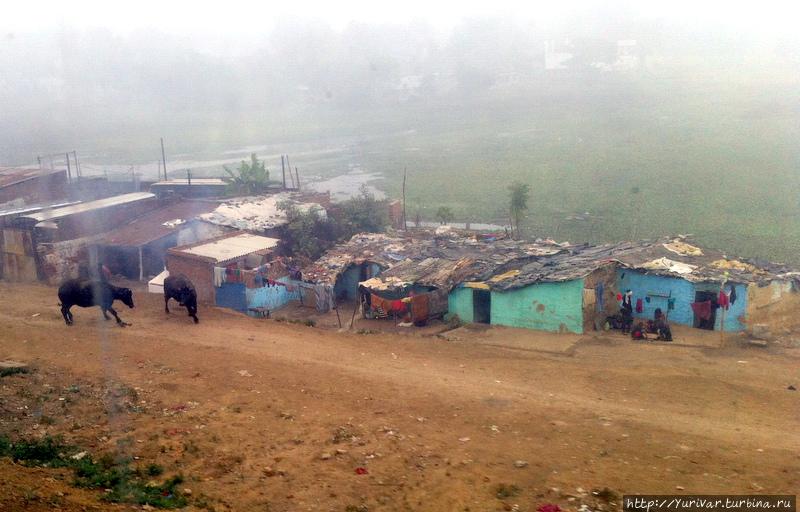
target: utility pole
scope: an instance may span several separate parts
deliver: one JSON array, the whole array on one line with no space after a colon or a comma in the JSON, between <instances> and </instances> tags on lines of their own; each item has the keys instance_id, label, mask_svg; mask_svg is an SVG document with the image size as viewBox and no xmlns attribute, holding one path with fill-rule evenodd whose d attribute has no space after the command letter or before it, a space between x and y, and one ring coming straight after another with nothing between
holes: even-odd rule
<instances>
[{"instance_id":1,"label":"utility pole","mask_svg":"<svg viewBox=\"0 0 800 512\"><path fill-rule=\"evenodd\" d=\"M402 213L402 217L403 229L407 231L406 207L406 182L407 168L404 167L403 183L402 188L402 204L403 208Z\"/></svg>"},{"instance_id":2,"label":"utility pole","mask_svg":"<svg viewBox=\"0 0 800 512\"><path fill-rule=\"evenodd\" d=\"M42 169L42 165L41 156L37 156L37 160L40 171Z\"/></svg>"},{"instance_id":3,"label":"utility pole","mask_svg":"<svg viewBox=\"0 0 800 512\"><path fill-rule=\"evenodd\" d=\"M162 158L164 175L164 179L166 182L167 178L167 174L166 161L165 156L164 141L163 137L159 140L161 140L161 146Z\"/></svg>"},{"instance_id":4,"label":"utility pole","mask_svg":"<svg viewBox=\"0 0 800 512\"><path fill-rule=\"evenodd\" d=\"M290 164L289 156L287 153L286 158L286 164L289 170L289 175L291 179L292 183L292 188L296 188L295 184L295 180L291 170L292 168Z\"/></svg>"},{"instance_id":5,"label":"utility pole","mask_svg":"<svg viewBox=\"0 0 800 512\"><path fill-rule=\"evenodd\" d=\"M297 179L297 189L300 190L300 183L299 172L297 167L295 167L295 172Z\"/></svg>"},{"instance_id":6,"label":"utility pole","mask_svg":"<svg viewBox=\"0 0 800 512\"><path fill-rule=\"evenodd\" d=\"M66 159L68 178L68 180L71 184L72 180L70 164L69 153L66 153Z\"/></svg>"},{"instance_id":7,"label":"utility pole","mask_svg":"<svg viewBox=\"0 0 800 512\"><path fill-rule=\"evenodd\" d=\"M282 176L283 189L285 190L286 188L286 181L285 164L284 155L281 155Z\"/></svg>"},{"instance_id":8,"label":"utility pole","mask_svg":"<svg viewBox=\"0 0 800 512\"><path fill-rule=\"evenodd\" d=\"M78 160L77 154L76 150L73 150L73 154L75 162L77 176L80 178L82 177L82 174Z\"/></svg>"}]
</instances>

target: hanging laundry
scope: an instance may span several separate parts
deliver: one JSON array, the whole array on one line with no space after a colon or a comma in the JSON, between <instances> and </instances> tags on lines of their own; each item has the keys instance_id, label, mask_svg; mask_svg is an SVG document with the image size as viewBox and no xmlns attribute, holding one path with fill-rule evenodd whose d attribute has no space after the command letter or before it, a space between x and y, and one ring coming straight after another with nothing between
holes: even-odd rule
<instances>
[{"instance_id":1,"label":"hanging laundry","mask_svg":"<svg viewBox=\"0 0 800 512\"><path fill-rule=\"evenodd\" d=\"M733 305L737 299L736 291L736 287L735 286L731 286L731 291L729 295L729 301L731 305Z\"/></svg>"},{"instance_id":2,"label":"hanging laundry","mask_svg":"<svg viewBox=\"0 0 800 512\"><path fill-rule=\"evenodd\" d=\"M668 310L674 310L675 308L675 299L673 298L668 298L667 302L668 308Z\"/></svg>"},{"instance_id":3,"label":"hanging laundry","mask_svg":"<svg viewBox=\"0 0 800 512\"><path fill-rule=\"evenodd\" d=\"M636 303L636 312L638 313L642 313L643 311L643 299L639 298Z\"/></svg>"},{"instance_id":4,"label":"hanging laundry","mask_svg":"<svg viewBox=\"0 0 800 512\"><path fill-rule=\"evenodd\" d=\"M705 301L703 302L696 302L691 304L691 307L695 315L701 320L707 321L711 318L712 310L712 301Z\"/></svg>"},{"instance_id":5,"label":"hanging laundry","mask_svg":"<svg viewBox=\"0 0 800 512\"><path fill-rule=\"evenodd\" d=\"M226 275L226 269L221 267L214 267L213 272L213 285L220 288L225 281Z\"/></svg>"},{"instance_id":6,"label":"hanging laundry","mask_svg":"<svg viewBox=\"0 0 800 512\"><path fill-rule=\"evenodd\" d=\"M727 310L729 306L729 298L727 294L726 294L724 290L720 290L718 299L718 303L719 307L721 307Z\"/></svg>"},{"instance_id":7,"label":"hanging laundry","mask_svg":"<svg viewBox=\"0 0 800 512\"><path fill-rule=\"evenodd\" d=\"M596 287L596 311L604 311L604 283L598 283Z\"/></svg>"}]
</instances>

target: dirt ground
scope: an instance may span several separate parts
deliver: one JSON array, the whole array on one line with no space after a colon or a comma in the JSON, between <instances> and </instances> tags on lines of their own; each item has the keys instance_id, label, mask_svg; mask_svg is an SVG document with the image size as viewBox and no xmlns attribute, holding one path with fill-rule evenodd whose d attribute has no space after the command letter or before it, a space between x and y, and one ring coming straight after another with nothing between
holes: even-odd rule
<instances>
[{"instance_id":1,"label":"dirt ground","mask_svg":"<svg viewBox=\"0 0 800 512\"><path fill-rule=\"evenodd\" d=\"M141 465L156 463L165 467L164 478L181 472L191 493L189 510L245 511L486 510L534 510L543 503L556 503L564 509L618 509L619 499L593 495L592 491L607 488L616 493L795 493L800 487L800 393L787 388L800 385L800 351L795 349L744 347L709 348L706 343L638 344L620 336L554 338L530 331L461 329L455 335L357 334L251 318L221 309L201 308L199 325L194 325L181 309L165 315L160 297L135 290L136 309L119 312L133 326L122 329L102 320L99 309L75 309L75 326L66 328L59 314L55 290L44 286L0 284L0 358L28 362L33 372L0 378L0 433L16 438L58 434L94 454L127 452ZM0 510L130 510L142 507L101 503L101 493L71 488L69 471L21 467L0 459ZM500 484L513 491L497 497Z\"/></svg>"}]
</instances>

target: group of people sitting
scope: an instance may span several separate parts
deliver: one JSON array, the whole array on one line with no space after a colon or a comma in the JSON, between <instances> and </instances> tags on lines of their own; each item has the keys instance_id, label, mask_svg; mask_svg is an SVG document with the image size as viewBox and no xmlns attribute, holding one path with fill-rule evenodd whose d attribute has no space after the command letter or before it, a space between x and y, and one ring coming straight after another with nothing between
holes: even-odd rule
<instances>
[{"instance_id":1,"label":"group of people sitting","mask_svg":"<svg viewBox=\"0 0 800 512\"><path fill-rule=\"evenodd\" d=\"M661 308L657 308L654 313L654 319L645 321L639 320L634 324L632 297L632 291L628 289L623 296L620 308L620 315L608 318L611 327L619 329L626 334L630 333L632 339L639 340L644 340L648 339L648 334L656 334L655 341L672 341L672 334L666 317Z\"/></svg>"}]
</instances>

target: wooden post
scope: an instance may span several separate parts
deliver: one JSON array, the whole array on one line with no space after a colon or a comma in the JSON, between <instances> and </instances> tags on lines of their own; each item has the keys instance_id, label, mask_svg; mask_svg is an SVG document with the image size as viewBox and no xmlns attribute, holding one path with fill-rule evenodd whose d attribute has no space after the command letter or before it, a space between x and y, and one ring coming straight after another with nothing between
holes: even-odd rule
<instances>
[{"instance_id":1,"label":"wooden post","mask_svg":"<svg viewBox=\"0 0 800 512\"><path fill-rule=\"evenodd\" d=\"M361 300L360 297L360 293L357 293L357 297L356 297L354 309L352 314L351 321L349 327L349 329L353 329L354 319Z\"/></svg>"},{"instance_id":2,"label":"wooden post","mask_svg":"<svg viewBox=\"0 0 800 512\"><path fill-rule=\"evenodd\" d=\"M81 170L79 164L76 150L73 150L73 154L75 162L76 170L78 177L81 178L82 176Z\"/></svg>"},{"instance_id":3,"label":"wooden post","mask_svg":"<svg viewBox=\"0 0 800 512\"><path fill-rule=\"evenodd\" d=\"M284 155L281 155L282 176L283 189L285 190L286 188L286 181L285 164Z\"/></svg>"},{"instance_id":4,"label":"wooden post","mask_svg":"<svg viewBox=\"0 0 800 512\"><path fill-rule=\"evenodd\" d=\"M40 170L42 169L42 167L41 156L37 156L38 165Z\"/></svg>"},{"instance_id":5,"label":"wooden post","mask_svg":"<svg viewBox=\"0 0 800 512\"><path fill-rule=\"evenodd\" d=\"M190 169L187 169L187 181L189 188L191 185L191 173Z\"/></svg>"},{"instance_id":6,"label":"wooden post","mask_svg":"<svg viewBox=\"0 0 800 512\"><path fill-rule=\"evenodd\" d=\"M167 174L166 161L165 156L164 141L163 137L159 140L161 140L161 145L162 159L163 165L164 179L166 182L167 178Z\"/></svg>"},{"instance_id":7,"label":"wooden post","mask_svg":"<svg viewBox=\"0 0 800 512\"><path fill-rule=\"evenodd\" d=\"M335 309L337 318L338 325L341 330L342 327L341 319L340 317L338 305L338 301L337 300L334 304Z\"/></svg>"},{"instance_id":8,"label":"wooden post","mask_svg":"<svg viewBox=\"0 0 800 512\"><path fill-rule=\"evenodd\" d=\"M143 281L144 280L143 269L143 255L142 248L140 245L138 249L139 263L139 281Z\"/></svg>"},{"instance_id":9,"label":"wooden post","mask_svg":"<svg viewBox=\"0 0 800 512\"><path fill-rule=\"evenodd\" d=\"M407 168L404 167L404 171L402 189L402 208L403 206L402 214L402 218L403 230L407 230L406 207L406 182Z\"/></svg>"},{"instance_id":10,"label":"wooden post","mask_svg":"<svg viewBox=\"0 0 800 512\"><path fill-rule=\"evenodd\" d=\"M69 153L66 153L67 172L68 174L68 180L71 184L72 179L71 174L70 161L69 157Z\"/></svg>"},{"instance_id":11,"label":"wooden post","mask_svg":"<svg viewBox=\"0 0 800 512\"><path fill-rule=\"evenodd\" d=\"M292 183L292 188L295 188L295 180L293 174L291 170L292 168L290 164L289 157L289 155L286 155L286 166L288 167L289 173L290 178Z\"/></svg>"},{"instance_id":12,"label":"wooden post","mask_svg":"<svg viewBox=\"0 0 800 512\"><path fill-rule=\"evenodd\" d=\"M297 189L300 190L300 183L299 172L297 167L295 167L295 171L297 179L297 181L296 186L297 184Z\"/></svg>"}]
</instances>

